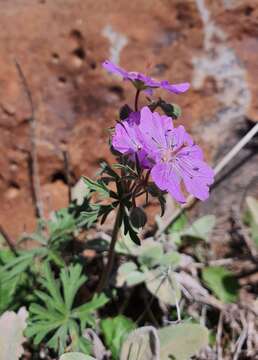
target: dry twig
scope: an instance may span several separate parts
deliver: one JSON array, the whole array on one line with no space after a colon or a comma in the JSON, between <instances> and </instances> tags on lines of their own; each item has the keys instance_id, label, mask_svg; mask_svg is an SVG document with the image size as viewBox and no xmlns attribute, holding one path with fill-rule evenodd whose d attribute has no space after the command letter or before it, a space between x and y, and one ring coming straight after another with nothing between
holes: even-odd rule
<instances>
[{"instance_id":1,"label":"dry twig","mask_svg":"<svg viewBox=\"0 0 258 360\"><path fill-rule=\"evenodd\" d=\"M68 186L68 196L69 204L72 200L72 187L71 178L70 163L69 154L67 150L63 150L62 153L64 161L64 165L66 181Z\"/></svg>"},{"instance_id":2,"label":"dry twig","mask_svg":"<svg viewBox=\"0 0 258 360\"><path fill-rule=\"evenodd\" d=\"M30 107L31 113L29 118L31 130L30 138L31 140L31 149L29 153L29 158L31 170L31 177L32 193L34 201L35 207L35 213L38 218L43 218L43 204L41 198L40 186L39 175L39 171L37 155L36 136L36 126L35 109L33 101L31 92L29 87L25 76L19 63L15 59L15 64L27 97Z\"/></svg>"},{"instance_id":3,"label":"dry twig","mask_svg":"<svg viewBox=\"0 0 258 360\"><path fill-rule=\"evenodd\" d=\"M1 224L0 227L0 232L5 240L10 249L13 253L13 254L17 256L17 252L15 248L15 246L13 241L9 236L7 232L5 230Z\"/></svg>"}]
</instances>

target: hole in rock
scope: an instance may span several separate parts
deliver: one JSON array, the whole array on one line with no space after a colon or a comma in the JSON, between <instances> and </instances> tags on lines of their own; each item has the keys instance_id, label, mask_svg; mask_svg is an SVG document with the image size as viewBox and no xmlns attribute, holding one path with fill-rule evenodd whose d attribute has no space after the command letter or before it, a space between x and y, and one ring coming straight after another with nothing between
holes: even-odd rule
<instances>
[{"instance_id":1,"label":"hole in rock","mask_svg":"<svg viewBox=\"0 0 258 360\"><path fill-rule=\"evenodd\" d=\"M73 52L73 54L81 60L84 60L85 58L85 54L86 56L84 49L81 47L76 48Z\"/></svg>"},{"instance_id":2,"label":"hole in rock","mask_svg":"<svg viewBox=\"0 0 258 360\"><path fill-rule=\"evenodd\" d=\"M53 54L52 52L52 59L54 62L58 62L60 59L60 57L58 53L54 52Z\"/></svg>"},{"instance_id":3,"label":"hole in rock","mask_svg":"<svg viewBox=\"0 0 258 360\"><path fill-rule=\"evenodd\" d=\"M58 82L62 84L68 83L67 82L67 78L64 76L59 76L58 78Z\"/></svg>"},{"instance_id":4,"label":"hole in rock","mask_svg":"<svg viewBox=\"0 0 258 360\"><path fill-rule=\"evenodd\" d=\"M50 180L51 183L54 183L58 181L61 181L65 184L67 184L67 181L66 176L64 172L65 171L59 170L55 172L51 175Z\"/></svg>"},{"instance_id":5,"label":"hole in rock","mask_svg":"<svg viewBox=\"0 0 258 360\"><path fill-rule=\"evenodd\" d=\"M71 31L71 37L72 37L78 40L82 40L83 38L83 37L80 31L76 29L75 29Z\"/></svg>"},{"instance_id":6,"label":"hole in rock","mask_svg":"<svg viewBox=\"0 0 258 360\"><path fill-rule=\"evenodd\" d=\"M112 93L114 93L120 97L122 98L124 93L124 91L122 87L117 85L113 85L115 86L110 86L109 89Z\"/></svg>"},{"instance_id":7,"label":"hole in rock","mask_svg":"<svg viewBox=\"0 0 258 360\"><path fill-rule=\"evenodd\" d=\"M255 8L253 8L250 6L246 6L245 10L245 14L246 16L250 16L252 13L254 9Z\"/></svg>"},{"instance_id":8,"label":"hole in rock","mask_svg":"<svg viewBox=\"0 0 258 360\"><path fill-rule=\"evenodd\" d=\"M17 182L12 180L12 181L9 182L9 188L16 189L16 190L20 190L20 186Z\"/></svg>"}]
</instances>

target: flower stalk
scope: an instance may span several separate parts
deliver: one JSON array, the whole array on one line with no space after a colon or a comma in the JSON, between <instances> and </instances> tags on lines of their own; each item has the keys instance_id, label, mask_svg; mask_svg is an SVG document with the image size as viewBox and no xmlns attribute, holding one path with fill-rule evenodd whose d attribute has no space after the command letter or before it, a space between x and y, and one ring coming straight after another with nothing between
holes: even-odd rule
<instances>
[{"instance_id":1,"label":"flower stalk","mask_svg":"<svg viewBox=\"0 0 258 360\"><path fill-rule=\"evenodd\" d=\"M116 215L115 221L112 234L110 246L109 245L108 258L107 265L103 271L96 291L97 293L101 293L106 287L113 267L115 255L115 247L117 240L120 228L122 209L120 204L119 206Z\"/></svg>"},{"instance_id":2,"label":"flower stalk","mask_svg":"<svg viewBox=\"0 0 258 360\"><path fill-rule=\"evenodd\" d=\"M134 108L135 106L135 111L138 111L138 104L140 92L142 90L138 89L137 89L135 97L135 101Z\"/></svg>"}]
</instances>

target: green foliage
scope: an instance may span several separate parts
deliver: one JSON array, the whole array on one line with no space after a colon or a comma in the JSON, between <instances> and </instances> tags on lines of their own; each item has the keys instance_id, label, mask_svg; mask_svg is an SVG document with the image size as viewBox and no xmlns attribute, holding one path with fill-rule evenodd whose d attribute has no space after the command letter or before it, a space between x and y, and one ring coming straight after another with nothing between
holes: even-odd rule
<instances>
[{"instance_id":1,"label":"green foliage","mask_svg":"<svg viewBox=\"0 0 258 360\"><path fill-rule=\"evenodd\" d=\"M163 100L160 100L159 105L160 107L166 115L172 117L173 119L177 119L181 116L182 112L180 107L176 104L172 103L168 103Z\"/></svg>"},{"instance_id":2,"label":"green foliage","mask_svg":"<svg viewBox=\"0 0 258 360\"><path fill-rule=\"evenodd\" d=\"M134 286L139 284L145 281L145 274L141 271L139 271L137 266L134 262L130 261L130 262L123 263L119 268L118 270L117 279L117 285L118 287L122 286L126 283L127 286Z\"/></svg>"},{"instance_id":3,"label":"green foliage","mask_svg":"<svg viewBox=\"0 0 258 360\"><path fill-rule=\"evenodd\" d=\"M104 336L105 343L111 351L114 359L118 359L122 343L127 335L131 330L135 329L135 325L133 321L123 315L119 315L113 318L109 318L105 319L100 322L100 326Z\"/></svg>"},{"instance_id":4,"label":"green foliage","mask_svg":"<svg viewBox=\"0 0 258 360\"><path fill-rule=\"evenodd\" d=\"M97 221L99 217L102 217L101 224L103 224L110 212L116 207L117 203L117 202L112 203L114 204L106 205L96 204L92 204L88 207L87 211L82 211L80 215L80 219L79 224L81 226L85 226L89 228Z\"/></svg>"},{"instance_id":5,"label":"green foliage","mask_svg":"<svg viewBox=\"0 0 258 360\"><path fill-rule=\"evenodd\" d=\"M204 347L208 345L208 341L209 335L207 328L203 326L198 324L188 323L183 323L181 324L171 325L158 330L158 334L160 341L160 360L168 360L172 358L176 360L187 360L198 352Z\"/></svg>"},{"instance_id":6,"label":"green foliage","mask_svg":"<svg viewBox=\"0 0 258 360\"><path fill-rule=\"evenodd\" d=\"M183 231L183 235L186 236L193 238L202 239L200 240L208 241L209 239L210 234L214 227L216 222L216 219L214 215L206 215L196 220L191 226L187 228Z\"/></svg>"},{"instance_id":7,"label":"green foliage","mask_svg":"<svg viewBox=\"0 0 258 360\"><path fill-rule=\"evenodd\" d=\"M76 352L72 352L74 353L69 353L63 354L60 358L60 360L98 360L88 355L86 355L82 353Z\"/></svg>"},{"instance_id":8,"label":"green foliage","mask_svg":"<svg viewBox=\"0 0 258 360\"><path fill-rule=\"evenodd\" d=\"M171 235L171 240L177 245L181 245L184 238L198 239L208 242L211 233L215 225L216 219L214 215L206 215L201 217L195 221L189 226L187 226L188 222L186 217L183 213L169 228L169 232Z\"/></svg>"},{"instance_id":9,"label":"green foliage","mask_svg":"<svg viewBox=\"0 0 258 360\"><path fill-rule=\"evenodd\" d=\"M180 360L187 360L191 357L196 354L204 347L208 345L208 340L209 334L207 328L198 324L186 323L182 323L165 327L158 330L151 326L142 327L130 333L126 340L123 344L122 347L120 360L167 360L171 359Z\"/></svg>"},{"instance_id":10,"label":"green foliage","mask_svg":"<svg viewBox=\"0 0 258 360\"><path fill-rule=\"evenodd\" d=\"M82 178L89 190L93 192L97 192L101 197L105 198L109 198L110 196L110 191L102 179L95 181L86 177L82 177Z\"/></svg>"},{"instance_id":11,"label":"green foliage","mask_svg":"<svg viewBox=\"0 0 258 360\"><path fill-rule=\"evenodd\" d=\"M17 257L9 250L1 250L0 253L0 314L8 309L16 309L27 301L33 297L30 292L30 290L34 281L33 273L34 269L32 267L34 257L36 253L35 251L19 252Z\"/></svg>"},{"instance_id":12,"label":"green foliage","mask_svg":"<svg viewBox=\"0 0 258 360\"><path fill-rule=\"evenodd\" d=\"M164 303L168 305L176 305L179 301L181 297L181 292L178 284L174 276L173 272L167 271L159 267L159 268L152 270L147 271L145 281L147 289L155 296L159 299L161 303Z\"/></svg>"},{"instance_id":13,"label":"green foliage","mask_svg":"<svg viewBox=\"0 0 258 360\"><path fill-rule=\"evenodd\" d=\"M219 299L225 303L233 303L237 301L238 297L238 291L239 287L238 283L236 279L233 275L233 273L222 267L212 266L214 267L207 267L202 270L202 276L203 280L207 286Z\"/></svg>"},{"instance_id":14,"label":"green foliage","mask_svg":"<svg viewBox=\"0 0 258 360\"><path fill-rule=\"evenodd\" d=\"M91 301L78 307L74 307L75 298L78 291L85 282L86 278L82 273L82 268L79 264L75 265L70 265L67 269L63 268L60 273L60 279L56 280L52 272L48 263L45 263L41 280L42 290L35 291L38 301L41 305L34 303L30 306L29 310L30 314L28 326L26 333L27 336L33 338L35 344L37 345L46 340L48 346L61 354L65 351L70 338L71 341L70 348L75 351L79 350L85 353L89 353L89 343L86 339L82 337L82 332L85 328L87 324L91 326L95 326L95 320L92 313L96 310L101 307L107 302L107 298L103 295L94 296Z\"/></svg>"},{"instance_id":15,"label":"green foliage","mask_svg":"<svg viewBox=\"0 0 258 360\"><path fill-rule=\"evenodd\" d=\"M245 221L250 227L251 232L251 236L253 240L255 245L258 247L258 201L253 197L249 196L246 200L247 206L247 211L245 215Z\"/></svg>"},{"instance_id":16,"label":"green foliage","mask_svg":"<svg viewBox=\"0 0 258 360\"><path fill-rule=\"evenodd\" d=\"M152 239L145 240L141 246L135 246L133 242L130 242L130 239L123 237L124 242L119 243L117 250L135 257L136 262L131 261L123 263L118 269L117 276L117 286L122 286L125 284L130 287L145 282L147 289L163 303L170 305L175 305L180 300L181 294L178 285L174 276L173 271L178 265L180 260L180 256L178 252L174 251L165 252L164 247L161 243L151 240Z\"/></svg>"}]
</instances>

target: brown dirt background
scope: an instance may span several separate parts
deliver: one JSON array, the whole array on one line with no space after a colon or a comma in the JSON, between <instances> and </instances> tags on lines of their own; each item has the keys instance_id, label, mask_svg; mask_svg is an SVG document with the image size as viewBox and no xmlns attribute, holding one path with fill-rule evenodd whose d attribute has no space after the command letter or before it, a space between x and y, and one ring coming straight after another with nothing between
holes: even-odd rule
<instances>
[{"instance_id":1,"label":"brown dirt background","mask_svg":"<svg viewBox=\"0 0 258 360\"><path fill-rule=\"evenodd\" d=\"M33 96L37 123L36 138L40 179L45 214L67 205L67 186L65 179L62 150L69 152L73 183L82 175L95 176L100 159L110 159L107 143L108 135L107 128L113 124L118 115L118 109L125 102L132 103L134 94L132 87L105 73L100 63L115 54L121 66L131 70L146 71L151 75L174 82L187 81L192 83L191 90L182 96L163 94L166 99L179 103L183 109L182 122L204 147L208 161L214 164L241 138L251 124L258 120L258 1L254 0L121 0L117 1L105 0L0 0L0 205L0 222L13 239L25 231L32 231L35 225L35 219L28 165L28 153L31 148L29 116L30 107L15 66L15 60L19 62L25 74ZM219 218L214 236L221 245L225 239L230 226L229 219L232 206L241 204L246 192L256 192L258 184L254 180L257 175L257 143L245 149L223 173L227 175L214 190L209 201L199 206L198 212L215 214ZM127 42L119 52L119 44L111 43L122 36ZM111 33L112 41L106 36L107 32Z\"/></svg>"}]
</instances>

